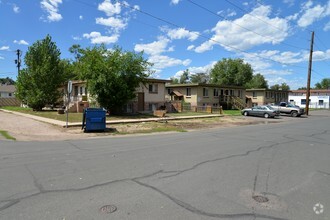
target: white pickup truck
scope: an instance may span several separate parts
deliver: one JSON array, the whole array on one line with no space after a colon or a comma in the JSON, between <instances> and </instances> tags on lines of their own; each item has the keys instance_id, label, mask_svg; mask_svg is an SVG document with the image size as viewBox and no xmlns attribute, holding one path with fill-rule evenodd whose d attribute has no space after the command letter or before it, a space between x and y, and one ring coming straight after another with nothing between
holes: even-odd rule
<instances>
[{"instance_id":1,"label":"white pickup truck","mask_svg":"<svg viewBox=\"0 0 330 220\"><path fill-rule=\"evenodd\" d=\"M289 114L293 117L299 117L305 113L304 109L290 103L281 102L279 105L272 105L273 108L283 114Z\"/></svg>"}]
</instances>

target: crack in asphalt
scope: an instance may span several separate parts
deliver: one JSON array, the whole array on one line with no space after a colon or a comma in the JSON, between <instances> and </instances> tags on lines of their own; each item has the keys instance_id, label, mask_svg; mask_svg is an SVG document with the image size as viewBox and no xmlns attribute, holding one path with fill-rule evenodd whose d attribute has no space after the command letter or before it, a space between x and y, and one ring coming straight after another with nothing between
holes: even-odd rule
<instances>
[{"instance_id":1,"label":"crack in asphalt","mask_svg":"<svg viewBox=\"0 0 330 220\"><path fill-rule=\"evenodd\" d=\"M280 218L266 215L254 213L246 213L228 214L224 214L212 213L201 210L191 205L172 196L162 191L155 187L141 182L136 179L132 179L133 182L137 183L137 184L153 190L166 197L179 206L193 213L209 217L222 218L232 218L230 219L237 218L247 217L260 218L276 220L288 220L284 218Z\"/></svg>"},{"instance_id":2,"label":"crack in asphalt","mask_svg":"<svg viewBox=\"0 0 330 220\"><path fill-rule=\"evenodd\" d=\"M257 152L263 149L266 149L274 147L278 145L290 143L295 141L293 140L291 141L283 142L279 143L275 143L268 146L262 146L257 148L253 150L250 150L244 153L240 154L229 155L229 156L208 160L198 163L191 167L183 170L171 171L165 171L168 172L174 173L176 174L166 176L160 178L167 178L179 175L185 172L193 170L198 167L204 164L219 161L229 159L237 157L242 157L247 156L252 153Z\"/></svg>"}]
</instances>

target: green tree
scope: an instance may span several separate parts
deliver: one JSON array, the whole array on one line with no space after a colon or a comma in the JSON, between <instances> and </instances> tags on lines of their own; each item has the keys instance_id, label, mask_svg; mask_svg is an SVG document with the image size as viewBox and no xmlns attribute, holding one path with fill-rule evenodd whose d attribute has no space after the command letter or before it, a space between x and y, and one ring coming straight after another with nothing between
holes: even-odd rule
<instances>
[{"instance_id":1,"label":"green tree","mask_svg":"<svg viewBox=\"0 0 330 220\"><path fill-rule=\"evenodd\" d=\"M4 78L0 78L0 85L3 84L11 85L15 85L15 81L12 79L8 77Z\"/></svg>"},{"instance_id":2,"label":"green tree","mask_svg":"<svg viewBox=\"0 0 330 220\"><path fill-rule=\"evenodd\" d=\"M79 59L79 65L76 66L81 74L82 80L87 80L87 85L89 93L96 98L97 101L100 105L113 113L117 113L121 111L122 106L132 99L136 97L136 89L142 82L143 84L150 73L151 64L143 58L143 53L138 53L122 51L121 48L116 47L112 50L108 50L103 44L92 48L82 49L81 52L81 56Z\"/></svg>"},{"instance_id":3,"label":"green tree","mask_svg":"<svg viewBox=\"0 0 330 220\"><path fill-rule=\"evenodd\" d=\"M264 88L268 89L268 83L266 79L265 80L264 76L259 73L255 75L254 74L251 80L246 84L246 87L250 89L255 88Z\"/></svg>"},{"instance_id":4,"label":"green tree","mask_svg":"<svg viewBox=\"0 0 330 220\"><path fill-rule=\"evenodd\" d=\"M170 83L175 84L179 84L179 79L174 77L172 77L169 79L173 82Z\"/></svg>"},{"instance_id":5,"label":"green tree","mask_svg":"<svg viewBox=\"0 0 330 220\"><path fill-rule=\"evenodd\" d=\"M211 79L211 83L223 85L244 86L252 79L253 74L253 70L250 64L246 63L241 59L226 59L226 58L222 60L217 62L210 72Z\"/></svg>"},{"instance_id":6,"label":"green tree","mask_svg":"<svg viewBox=\"0 0 330 220\"><path fill-rule=\"evenodd\" d=\"M325 78L321 80L322 81L315 84L315 89L330 89L330 78Z\"/></svg>"},{"instance_id":7,"label":"green tree","mask_svg":"<svg viewBox=\"0 0 330 220\"><path fill-rule=\"evenodd\" d=\"M189 82L189 70L188 69L184 71L181 76L179 81L181 85L182 84L185 84Z\"/></svg>"},{"instance_id":8,"label":"green tree","mask_svg":"<svg viewBox=\"0 0 330 220\"><path fill-rule=\"evenodd\" d=\"M50 35L46 35L45 39L39 40L29 47L24 59L26 66L26 68L21 71L18 77L16 86L17 92L17 97L27 104L35 110L42 110L43 107L48 104L53 104L57 103L61 96L61 92L59 89L67 79L64 62L60 58L60 51L57 47L55 42L52 41Z\"/></svg>"},{"instance_id":9,"label":"green tree","mask_svg":"<svg viewBox=\"0 0 330 220\"><path fill-rule=\"evenodd\" d=\"M299 87L298 90L306 90L308 88L306 87Z\"/></svg>"},{"instance_id":10,"label":"green tree","mask_svg":"<svg viewBox=\"0 0 330 220\"><path fill-rule=\"evenodd\" d=\"M190 79L191 83L209 83L210 81L210 75L207 73L194 73L196 74L191 74Z\"/></svg>"},{"instance_id":11,"label":"green tree","mask_svg":"<svg viewBox=\"0 0 330 220\"><path fill-rule=\"evenodd\" d=\"M276 84L270 87L270 89L275 90L284 90L285 91L290 90L290 86L285 83L280 84L282 85Z\"/></svg>"}]
</instances>

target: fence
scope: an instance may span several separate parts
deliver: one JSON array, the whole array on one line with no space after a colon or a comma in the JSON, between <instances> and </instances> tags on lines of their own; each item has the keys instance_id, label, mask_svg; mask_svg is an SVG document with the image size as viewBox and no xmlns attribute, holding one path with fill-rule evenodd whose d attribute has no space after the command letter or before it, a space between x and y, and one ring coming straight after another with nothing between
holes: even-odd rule
<instances>
[{"instance_id":1,"label":"fence","mask_svg":"<svg viewBox=\"0 0 330 220\"><path fill-rule=\"evenodd\" d=\"M0 98L0 107L7 106L20 106L21 104L21 102L16 98Z\"/></svg>"}]
</instances>

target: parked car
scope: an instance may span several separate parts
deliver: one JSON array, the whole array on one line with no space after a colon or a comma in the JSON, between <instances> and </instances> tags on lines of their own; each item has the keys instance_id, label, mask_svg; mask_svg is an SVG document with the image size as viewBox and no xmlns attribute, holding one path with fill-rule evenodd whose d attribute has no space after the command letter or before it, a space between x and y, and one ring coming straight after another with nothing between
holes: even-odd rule
<instances>
[{"instance_id":1,"label":"parked car","mask_svg":"<svg viewBox=\"0 0 330 220\"><path fill-rule=\"evenodd\" d=\"M257 106L250 108L246 108L241 111L242 115L247 116L259 116L267 118L279 116L280 112L279 111L272 108L273 107L268 105L264 105L262 106Z\"/></svg>"},{"instance_id":2,"label":"parked car","mask_svg":"<svg viewBox=\"0 0 330 220\"><path fill-rule=\"evenodd\" d=\"M273 109L280 111L280 113L285 114L289 114L293 117L299 117L305 113L304 109L299 107L300 106L294 105L290 103L288 103L282 102L278 104L280 105L272 105Z\"/></svg>"}]
</instances>

